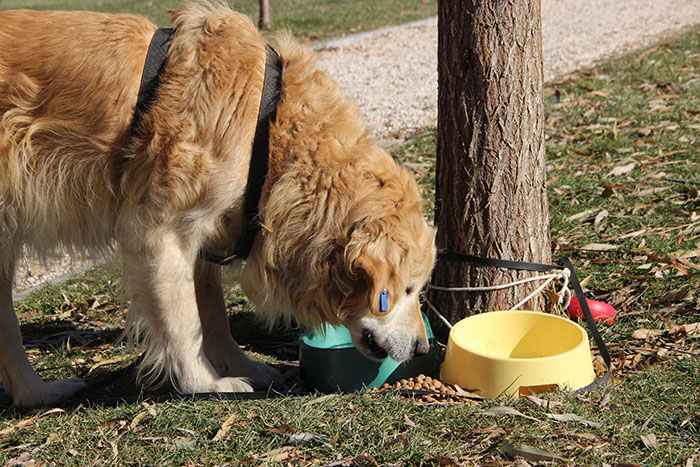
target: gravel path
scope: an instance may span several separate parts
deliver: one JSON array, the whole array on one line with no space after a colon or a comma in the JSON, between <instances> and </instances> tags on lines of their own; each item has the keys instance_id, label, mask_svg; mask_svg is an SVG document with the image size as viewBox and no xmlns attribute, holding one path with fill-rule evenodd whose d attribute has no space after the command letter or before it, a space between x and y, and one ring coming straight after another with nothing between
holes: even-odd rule
<instances>
[{"instance_id":1,"label":"gravel path","mask_svg":"<svg viewBox=\"0 0 700 467\"><path fill-rule=\"evenodd\" d=\"M391 30L347 44L335 41L328 43L331 48L320 53L318 64L339 82L346 94L356 100L373 135L384 141L399 140L414 131L437 124L437 18L428 22L414 27ZM654 42L658 37L700 22L700 0L542 0L543 57L545 81L592 64L598 61Z\"/></svg>"},{"instance_id":2,"label":"gravel path","mask_svg":"<svg viewBox=\"0 0 700 467\"><path fill-rule=\"evenodd\" d=\"M329 72L340 84L347 96L355 98L373 135L387 144L397 141L417 130L436 124L437 78L436 50L437 46L437 20L433 18L404 27L381 30L374 34L365 34L326 43L327 49L319 54L318 65ZM653 42L660 36L700 22L700 0L542 0L543 49L545 81L592 64L599 60L628 51ZM72 271L80 271L90 263L63 257L44 265L32 258L22 260L18 266L15 292L26 291L51 281L60 280Z\"/></svg>"}]
</instances>

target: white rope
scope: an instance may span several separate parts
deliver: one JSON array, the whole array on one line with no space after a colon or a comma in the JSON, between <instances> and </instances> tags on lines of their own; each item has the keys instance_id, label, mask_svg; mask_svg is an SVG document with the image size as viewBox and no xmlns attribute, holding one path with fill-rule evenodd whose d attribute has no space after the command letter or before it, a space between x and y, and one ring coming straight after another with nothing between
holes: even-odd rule
<instances>
[{"instance_id":1,"label":"white rope","mask_svg":"<svg viewBox=\"0 0 700 467\"><path fill-rule=\"evenodd\" d=\"M450 329L452 329L452 325L436 308L428 299L427 296L423 298L425 301L440 320Z\"/></svg>"},{"instance_id":2,"label":"white rope","mask_svg":"<svg viewBox=\"0 0 700 467\"><path fill-rule=\"evenodd\" d=\"M438 286L428 283L427 288L436 290L452 292L477 292L501 290L541 280L546 281L511 308L508 310L516 310L544 290L554 279L562 281L562 286L557 294L558 298L558 303L563 309L567 309L571 301L572 294L568 286L570 278L571 272L567 267L555 273L532 277L499 285L476 287L446 287ZM442 315L430 301L426 297L425 301L433 311L451 330L452 326L446 318Z\"/></svg>"},{"instance_id":3,"label":"white rope","mask_svg":"<svg viewBox=\"0 0 700 467\"><path fill-rule=\"evenodd\" d=\"M469 292L492 291L500 290L539 280L552 279L560 276L559 272L545 275L532 277L520 280L499 285L476 287L445 287L428 284L427 287L435 290L455 292Z\"/></svg>"}]
</instances>

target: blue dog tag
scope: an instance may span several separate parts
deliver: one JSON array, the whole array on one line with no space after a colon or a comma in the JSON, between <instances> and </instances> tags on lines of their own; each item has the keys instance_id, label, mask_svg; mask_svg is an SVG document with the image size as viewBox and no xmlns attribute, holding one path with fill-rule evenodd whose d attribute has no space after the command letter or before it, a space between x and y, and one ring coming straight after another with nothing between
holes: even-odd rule
<instances>
[{"instance_id":1,"label":"blue dog tag","mask_svg":"<svg viewBox=\"0 0 700 467\"><path fill-rule=\"evenodd\" d=\"M380 297L380 310L381 312L385 312L389 310L388 303L388 291L389 290L385 289L381 292Z\"/></svg>"}]
</instances>

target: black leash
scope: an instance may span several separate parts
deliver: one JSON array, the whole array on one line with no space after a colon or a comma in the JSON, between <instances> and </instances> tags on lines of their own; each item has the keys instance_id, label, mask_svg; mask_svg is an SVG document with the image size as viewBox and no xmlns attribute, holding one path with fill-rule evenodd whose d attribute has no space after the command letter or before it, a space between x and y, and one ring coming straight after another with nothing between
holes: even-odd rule
<instances>
[{"instance_id":1,"label":"black leash","mask_svg":"<svg viewBox=\"0 0 700 467\"><path fill-rule=\"evenodd\" d=\"M607 367L607 371L602 377L585 387L579 390L583 391L590 391L605 384L610 380L612 368L611 358L607 347L594 320L573 265L568 257L562 257L556 265L488 258L456 252L442 251L437 254L447 258L469 262L482 266L541 272L567 269L571 272L570 279L582 310L591 335Z\"/></svg>"},{"instance_id":2,"label":"black leash","mask_svg":"<svg viewBox=\"0 0 700 467\"><path fill-rule=\"evenodd\" d=\"M488 266L500 268L541 272L547 272L556 269L563 269L563 266L551 265L537 263L506 260L495 258L489 258L462 253L447 251L442 251L437 254L440 256L467 262L469 262L484 266Z\"/></svg>"},{"instance_id":3,"label":"black leash","mask_svg":"<svg viewBox=\"0 0 700 467\"><path fill-rule=\"evenodd\" d=\"M573 287L584 315L587 324L596 345L607 367L606 373L599 379L595 381L580 390L584 391L591 391L607 383L611 376L612 368L612 364L608 349L602 337L594 320L583 291L573 266L568 257L563 257L558 261L564 268L568 269L571 273L570 281Z\"/></svg>"},{"instance_id":4,"label":"black leash","mask_svg":"<svg viewBox=\"0 0 700 467\"><path fill-rule=\"evenodd\" d=\"M270 124L275 121L282 88L282 59L271 46L266 45L266 61L263 86L254 139L245 197L243 230L232 255L220 256L204 251L200 252L200 258L221 265L226 265L235 260L248 258L257 234L261 228L258 218L259 212L259 203L268 170L269 152L269 134ZM156 99L162 73L164 69L171 40L176 31L172 28L159 28L155 32L149 45L142 75L137 102L134 112L130 133L132 142L137 136L139 128Z\"/></svg>"}]
</instances>

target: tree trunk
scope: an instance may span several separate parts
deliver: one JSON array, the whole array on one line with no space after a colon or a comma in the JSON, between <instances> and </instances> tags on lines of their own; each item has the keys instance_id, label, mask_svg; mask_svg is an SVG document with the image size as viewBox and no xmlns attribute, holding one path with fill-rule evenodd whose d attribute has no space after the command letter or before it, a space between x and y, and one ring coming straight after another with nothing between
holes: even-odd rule
<instances>
[{"instance_id":1,"label":"tree trunk","mask_svg":"<svg viewBox=\"0 0 700 467\"><path fill-rule=\"evenodd\" d=\"M547 263L551 259L545 166L543 88L540 0L441 0L438 4L438 78L439 82L436 205L437 249L496 258ZM510 308L540 284L533 284L496 292L460 293L431 290L428 298L452 324L471 314ZM534 274L474 265L440 256L432 277L434 285L470 287L500 284ZM529 309L541 309L544 303L540 297L526 304ZM438 336L446 337L446 327L432 320Z\"/></svg>"},{"instance_id":2,"label":"tree trunk","mask_svg":"<svg viewBox=\"0 0 700 467\"><path fill-rule=\"evenodd\" d=\"M259 29L269 29L271 25L270 17L270 13L269 0L260 0L260 8L259 25Z\"/></svg>"}]
</instances>

